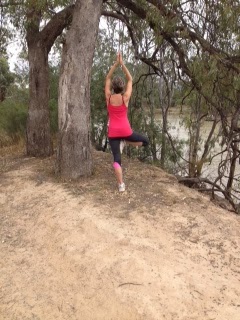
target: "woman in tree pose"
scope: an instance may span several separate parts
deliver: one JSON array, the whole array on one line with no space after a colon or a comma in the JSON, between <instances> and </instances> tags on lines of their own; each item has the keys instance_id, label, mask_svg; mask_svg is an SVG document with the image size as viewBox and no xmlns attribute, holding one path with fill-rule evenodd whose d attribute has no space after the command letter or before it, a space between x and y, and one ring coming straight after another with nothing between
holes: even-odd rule
<instances>
[{"instance_id":1,"label":"woman in tree pose","mask_svg":"<svg viewBox=\"0 0 240 320\"><path fill-rule=\"evenodd\" d=\"M125 65L124 65L121 53L118 53L116 61L109 71L106 78L105 89L105 94L109 118L108 135L109 142L113 155L114 161L113 165L116 177L118 184L118 188L120 192L125 191L125 185L123 181L123 177L121 163L121 158L120 143L124 141L128 144L135 146L147 146L149 142L147 138L133 131L130 125L127 114L128 110L128 105L132 92L132 77L129 71ZM125 82L121 77L117 76L111 80L114 71L120 64L127 80L126 89L125 86Z\"/></svg>"}]
</instances>

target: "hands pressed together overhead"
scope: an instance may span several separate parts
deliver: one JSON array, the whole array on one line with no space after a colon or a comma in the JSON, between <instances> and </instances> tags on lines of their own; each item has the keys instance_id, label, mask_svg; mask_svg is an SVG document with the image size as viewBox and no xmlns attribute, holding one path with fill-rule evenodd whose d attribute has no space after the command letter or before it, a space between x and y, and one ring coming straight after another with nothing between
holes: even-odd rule
<instances>
[{"instance_id":1,"label":"hands pressed together overhead","mask_svg":"<svg viewBox=\"0 0 240 320\"><path fill-rule=\"evenodd\" d=\"M116 66L120 64L121 66L124 65L122 55L119 51L117 54L116 60L114 64L115 66L116 64Z\"/></svg>"},{"instance_id":2,"label":"hands pressed together overhead","mask_svg":"<svg viewBox=\"0 0 240 320\"><path fill-rule=\"evenodd\" d=\"M117 57L117 61L120 65L124 65L123 64L122 54L119 52L118 51Z\"/></svg>"},{"instance_id":3,"label":"hands pressed together overhead","mask_svg":"<svg viewBox=\"0 0 240 320\"><path fill-rule=\"evenodd\" d=\"M132 81L132 78L130 73L124 63L123 60L121 52L118 52L117 55L115 63L113 64L108 73L106 79L106 81L110 81L114 71L117 67L119 64L122 68L122 72L123 71L126 77L128 82ZM111 83L109 82L110 83L106 83L107 87L107 92L110 92L110 87ZM131 83L130 85L132 85Z\"/></svg>"}]
</instances>

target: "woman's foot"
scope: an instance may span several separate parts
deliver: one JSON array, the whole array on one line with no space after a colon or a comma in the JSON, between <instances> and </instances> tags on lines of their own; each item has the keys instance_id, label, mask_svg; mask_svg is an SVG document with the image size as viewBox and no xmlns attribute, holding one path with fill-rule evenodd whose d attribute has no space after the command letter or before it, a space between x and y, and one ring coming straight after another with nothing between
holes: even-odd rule
<instances>
[{"instance_id":1,"label":"woman's foot","mask_svg":"<svg viewBox=\"0 0 240 320\"><path fill-rule=\"evenodd\" d=\"M134 147L140 147L144 144L141 142L135 142L127 141L126 139L126 144Z\"/></svg>"},{"instance_id":2,"label":"woman's foot","mask_svg":"<svg viewBox=\"0 0 240 320\"><path fill-rule=\"evenodd\" d=\"M126 145L126 141L125 140L121 140L120 143L120 152L122 155L123 150Z\"/></svg>"},{"instance_id":3,"label":"woman's foot","mask_svg":"<svg viewBox=\"0 0 240 320\"><path fill-rule=\"evenodd\" d=\"M118 185L119 192L124 192L125 190L125 184L123 183Z\"/></svg>"}]
</instances>

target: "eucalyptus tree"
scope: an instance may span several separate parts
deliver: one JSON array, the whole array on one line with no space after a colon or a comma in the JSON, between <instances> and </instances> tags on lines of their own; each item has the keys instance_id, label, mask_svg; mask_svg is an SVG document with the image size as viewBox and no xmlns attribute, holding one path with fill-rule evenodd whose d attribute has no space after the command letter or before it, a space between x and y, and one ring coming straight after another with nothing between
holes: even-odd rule
<instances>
[{"instance_id":1,"label":"eucalyptus tree","mask_svg":"<svg viewBox=\"0 0 240 320\"><path fill-rule=\"evenodd\" d=\"M102 1L87 0L83 1L79 0L76 3L72 23L66 35L66 41L63 52L60 80L59 103L59 135L57 157L57 169L61 176L64 177L75 179L85 175L91 175L93 167L92 160L90 118L90 77L95 45L102 6Z\"/></svg>"},{"instance_id":2,"label":"eucalyptus tree","mask_svg":"<svg viewBox=\"0 0 240 320\"><path fill-rule=\"evenodd\" d=\"M59 0L55 1L39 0L38 1L32 0L27 1L23 0L15 1L11 0L7 1L2 0L0 7L5 9L6 20L11 22L15 28L21 32L22 36L26 41L29 65L29 104L27 124L27 143L26 147L28 155L35 156L46 156L51 155L53 151L50 129L49 106L48 107L49 97L49 74L48 55L56 39L70 23L74 6L70 0Z\"/></svg>"},{"instance_id":3,"label":"eucalyptus tree","mask_svg":"<svg viewBox=\"0 0 240 320\"><path fill-rule=\"evenodd\" d=\"M28 49L29 69L29 80L30 100L27 125L27 154L34 156L44 156L51 155L53 151L52 146L50 128L49 105L48 107L49 97L49 74L48 55L56 39L62 32L65 27L69 25L72 15L73 6L70 5L59 12L54 12L54 6L56 6L56 2L49 3L49 1L30 1L26 11L26 37ZM41 24L44 17L50 10L50 19L42 29ZM66 5L70 1L59 1L58 5Z\"/></svg>"}]
</instances>

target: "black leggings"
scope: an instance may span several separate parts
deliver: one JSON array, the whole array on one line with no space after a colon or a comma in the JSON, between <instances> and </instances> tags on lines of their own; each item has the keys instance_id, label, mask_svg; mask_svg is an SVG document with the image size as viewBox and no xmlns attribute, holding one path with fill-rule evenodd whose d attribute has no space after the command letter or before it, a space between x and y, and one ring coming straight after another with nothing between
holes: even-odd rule
<instances>
[{"instance_id":1,"label":"black leggings","mask_svg":"<svg viewBox=\"0 0 240 320\"><path fill-rule=\"evenodd\" d=\"M129 136L125 137L109 138L109 143L113 154L114 160L114 162L117 162L120 166L121 164L121 159L120 144L121 140L123 140L133 142L142 142L143 144L143 146L147 146L149 143L149 142L148 138L138 133L134 132Z\"/></svg>"}]
</instances>

